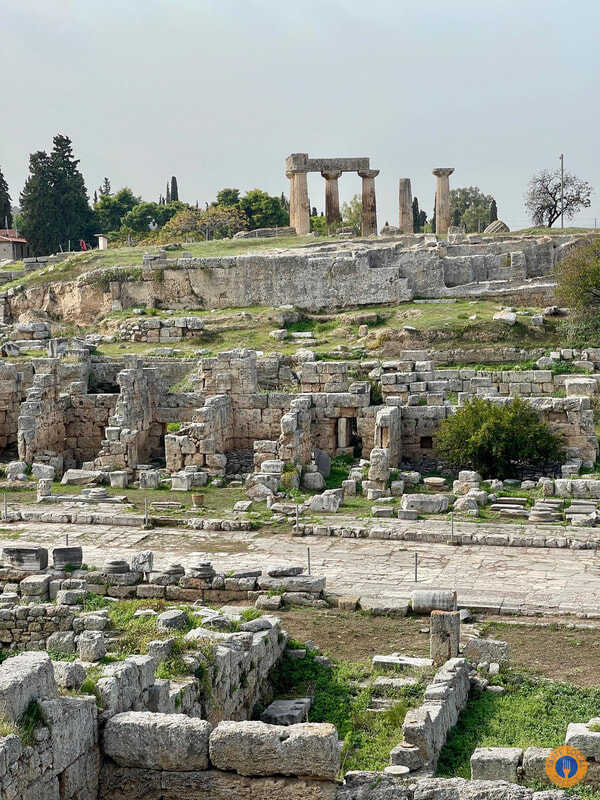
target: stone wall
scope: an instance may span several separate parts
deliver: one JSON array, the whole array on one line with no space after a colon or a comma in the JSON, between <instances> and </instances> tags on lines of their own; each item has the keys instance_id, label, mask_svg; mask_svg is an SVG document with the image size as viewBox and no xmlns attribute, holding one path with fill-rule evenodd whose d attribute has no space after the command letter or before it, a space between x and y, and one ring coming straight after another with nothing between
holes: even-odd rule
<instances>
[{"instance_id":1,"label":"stone wall","mask_svg":"<svg viewBox=\"0 0 600 800\"><path fill-rule=\"evenodd\" d=\"M7 721L17 723L31 701L37 702L41 723L36 727L33 745L26 745L14 734L0 739L0 797L9 800L97 800L100 757L98 746L98 724L96 703L93 697L59 697L50 659L46 653L27 652L3 662L0 669L0 711Z\"/></svg>"},{"instance_id":2,"label":"stone wall","mask_svg":"<svg viewBox=\"0 0 600 800\"><path fill-rule=\"evenodd\" d=\"M100 313L141 306L188 310L213 308L292 304L307 310L400 302L417 297L513 297L515 303L535 299L551 305L553 290L552 274L555 263L575 244L587 238L568 236L510 236L500 239L488 239L471 235L464 242L448 243L427 235L412 235L378 241L355 241L320 244L298 250L206 259L151 257L140 267L119 267L80 276L77 281L7 290L0 298L5 320L18 318L21 313L33 308L46 310L67 320L92 321Z\"/></svg>"},{"instance_id":3,"label":"stone wall","mask_svg":"<svg viewBox=\"0 0 600 800\"><path fill-rule=\"evenodd\" d=\"M21 401L22 383L21 376L14 365L0 362L0 451L17 444L17 433L19 410Z\"/></svg>"}]
</instances>

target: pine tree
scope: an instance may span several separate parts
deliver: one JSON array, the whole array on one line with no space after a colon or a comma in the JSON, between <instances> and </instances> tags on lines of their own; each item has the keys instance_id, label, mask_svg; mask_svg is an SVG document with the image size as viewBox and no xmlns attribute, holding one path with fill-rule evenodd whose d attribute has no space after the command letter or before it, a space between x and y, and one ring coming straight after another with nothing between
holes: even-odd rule
<instances>
[{"instance_id":1,"label":"pine tree","mask_svg":"<svg viewBox=\"0 0 600 800\"><path fill-rule=\"evenodd\" d=\"M496 221L498 218L498 214L497 205L495 199L492 199L492 200L490 204L490 212L489 219L490 223Z\"/></svg>"},{"instance_id":2,"label":"pine tree","mask_svg":"<svg viewBox=\"0 0 600 800\"><path fill-rule=\"evenodd\" d=\"M7 183L0 169L0 228L12 228L12 218L11 201Z\"/></svg>"},{"instance_id":3,"label":"pine tree","mask_svg":"<svg viewBox=\"0 0 600 800\"><path fill-rule=\"evenodd\" d=\"M38 151L30 156L30 172L21 196L22 221L21 228L35 255L45 255L69 247L76 248L79 240L89 240L93 234L93 218L83 177L78 167L79 161L73 157L72 142L68 137L60 134L53 138L53 149L49 156L45 151Z\"/></svg>"},{"instance_id":4,"label":"pine tree","mask_svg":"<svg viewBox=\"0 0 600 800\"><path fill-rule=\"evenodd\" d=\"M99 188L99 192L101 196L110 196L112 192L111 191L111 184L109 178L105 177L102 184Z\"/></svg>"},{"instance_id":5,"label":"pine tree","mask_svg":"<svg viewBox=\"0 0 600 800\"><path fill-rule=\"evenodd\" d=\"M177 180L175 176L171 176L171 181L170 202L175 202L179 201Z\"/></svg>"},{"instance_id":6,"label":"pine tree","mask_svg":"<svg viewBox=\"0 0 600 800\"><path fill-rule=\"evenodd\" d=\"M171 201L171 193L169 181L167 181L166 188L166 192L165 203L168 205Z\"/></svg>"}]
</instances>

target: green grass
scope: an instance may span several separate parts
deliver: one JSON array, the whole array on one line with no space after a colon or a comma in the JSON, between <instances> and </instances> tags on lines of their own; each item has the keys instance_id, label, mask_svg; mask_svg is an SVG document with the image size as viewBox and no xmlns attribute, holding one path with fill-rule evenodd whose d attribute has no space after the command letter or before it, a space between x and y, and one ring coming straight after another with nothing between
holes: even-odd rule
<instances>
[{"instance_id":1,"label":"green grass","mask_svg":"<svg viewBox=\"0 0 600 800\"><path fill-rule=\"evenodd\" d=\"M20 738L24 746L32 746L34 743L34 733L35 729L42 721L40 707L36 701L31 701L22 717L15 723L6 719L4 715L0 715L0 737L15 735Z\"/></svg>"},{"instance_id":2,"label":"green grass","mask_svg":"<svg viewBox=\"0 0 600 800\"><path fill-rule=\"evenodd\" d=\"M326 489L332 489L341 488L342 482L348 478L350 468L353 462L353 457L345 455L341 455L331 459L331 467L329 476L325 480Z\"/></svg>"},{"instance_id":3,"label":"green grass","mask_svg":"<svg viewBox=\"0 0 600 800\"><path fill-rule=\"evenodd\" d=\"M73 280L85 272L125 265L130 266L141 265L145 252L156 252L162 248L158 245L140 245L135 247L119 247L78 253L74 253L58 264L45 266L41 269L26 273L23 277L4 285L3 289L19 285L27 287L52 282ZM337 237L324 237L316 240L312 237L284 236L270 239L245 239L217 240L184 244L180 250L167 251L167 257L171 259L180 258L182 252L191 252L194 258L209 258L247 254L253 254L280 248L289 248L309 246L324 242L335 241Z\"/></svg>"},{"instance_id":4,"label":"green grass","mask_svg":"<svg viewBox=\"0 0 600 800\"><path fill-rule=\"evenodd\" d=\"M402 725L407 709L421 703L424 687L422 683L390 694L396 702L389 710L378 713L366 711L372 699L370 687L360 687L356 684L372 677L371 665L367 663L344 661L336 664L331 668L324 668L315 661L315 654L309 651L303 659L297 660L285 656L271 674L277 696L286 697L313 696L313 702L309 715L309 722L329 722L336 726L339 736L344 742L341 773L350 770L383 770L389 763L389 751L402 740Z\"/></svg>"},{"instance_id":5,"label":"green grass","mask_svg":"<svg viewBox=\"0 0 600 800\"><path fill-rule=\"evenodd\" d=\"M477 747L493 746L518 747L525 749L530 746L545 747L555 747L563 745L568 722L587 722L592 716L597 716L600 705L600 688L586 689L567 684L548 682L538 682L516 673L508 673L498 681L507 688L507 694L501 695L485 692L481 696L471 699L456 725L450 733L438 761L437 775L470 777L470 756Z\"/></svg>"}]
</instances>

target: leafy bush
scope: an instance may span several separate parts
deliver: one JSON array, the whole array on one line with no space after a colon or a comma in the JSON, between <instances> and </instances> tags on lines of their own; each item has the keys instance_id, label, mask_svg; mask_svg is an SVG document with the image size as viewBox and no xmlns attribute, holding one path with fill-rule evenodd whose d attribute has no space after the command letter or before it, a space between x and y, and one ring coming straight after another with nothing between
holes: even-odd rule
<instances>
[{"instance_id":1,"label":"leafy bush","mask_svg":"<svg viewBox=\"0 0 600 800\"><path fill-rule=\"evenodd\" d=\"M588 243L574 249L563 259L558 262L555 268L555 272L558 283L556 291L557 299L572 309L587 315L595 310L597 312L600 307L600 240L594 239Z\"/></svg>"},{"instance_id":2,"label":"leafy bush","mask_svg":"<svg viewBox=\"0 0 600 800\"><path fill-rule=\"evenodd\" d=\"M473 468L486 476L502 478L520 474L524 469L559 463L564 457L564 449L561 438L553 433L547 423L541 420L536 411L519 397L504 405L498 405L482 398L474 398L450 417L443 421L435 438L435 446L439 457L453 468Z\"/></svg>"}]
</instances>

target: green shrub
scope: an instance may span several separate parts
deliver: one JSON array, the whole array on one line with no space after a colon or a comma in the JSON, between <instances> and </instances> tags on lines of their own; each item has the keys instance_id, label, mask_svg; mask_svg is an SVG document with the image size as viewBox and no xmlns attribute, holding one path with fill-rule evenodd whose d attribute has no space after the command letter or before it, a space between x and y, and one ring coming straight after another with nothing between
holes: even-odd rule
<instances>
[{"instance_id":1,"label":"green shrub","mask_svg":"<svg viewBox=\"0 0 600 800\"><path fill-rule=\"evenodd\" d=\"M527 468L534 468L559 463L564 457L564 447L562 441L526 402L518 397L502 406L481 398L474 398L454 414L443 421L435 438L435 446L438 456L449 466L456 469L472 468L487 476L502 478L515 476Z\"/></svg>"}]
</instances>

